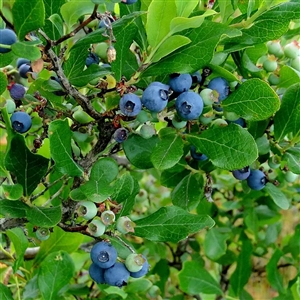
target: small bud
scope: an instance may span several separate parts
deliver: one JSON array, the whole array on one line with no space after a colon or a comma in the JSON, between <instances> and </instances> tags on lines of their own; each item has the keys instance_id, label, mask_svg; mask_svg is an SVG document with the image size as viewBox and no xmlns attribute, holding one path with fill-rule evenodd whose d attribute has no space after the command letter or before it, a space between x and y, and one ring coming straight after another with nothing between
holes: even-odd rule
<instances>
[{"instance_id":1,"label":"small bud","mask_svg":"<svg viewBox=\"0 0 300 300\"><path fill-rule=\"evenodd\" d=\"M116 51L114 47L113 46L109 46L111 47L108 47L107 52L107 58L109 63L110 63L116 60Z\"/></svg>"},{"instance_id":2,"label":"small bud","mask_svg":"<svg viewBox=\"0 0 300 300\"><path fill-rule=\"evenodd\" d=\"M124 234L131 232L134 232L135 223L132 221L127 216L123 216L119 218L116 223L116 227L118 231Z\"/></svg>"}]
</instances>

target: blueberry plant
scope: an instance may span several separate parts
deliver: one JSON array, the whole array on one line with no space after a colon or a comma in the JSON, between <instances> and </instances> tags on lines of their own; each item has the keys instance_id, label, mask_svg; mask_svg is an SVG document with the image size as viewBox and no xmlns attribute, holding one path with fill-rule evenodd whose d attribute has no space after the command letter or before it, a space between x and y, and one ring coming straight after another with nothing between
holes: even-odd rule
<instances>
[{"instance_id":1,"label":"blueberry plant","mask_svg":"<svg viewBox=\"0 0 300 300\"><path fill-rule=\"evenodd\" d=\"M0 0L0 251L0 299L56 299L171 299L300 299L300 46L300 2L296 0L77 0Z\"/></svg>"}]
</instances>

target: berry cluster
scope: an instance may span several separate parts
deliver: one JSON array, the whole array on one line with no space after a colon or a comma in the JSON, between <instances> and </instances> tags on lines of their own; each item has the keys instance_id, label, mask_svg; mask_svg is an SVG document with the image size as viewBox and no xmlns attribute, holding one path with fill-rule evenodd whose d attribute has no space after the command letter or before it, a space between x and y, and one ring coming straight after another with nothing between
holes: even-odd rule
<instances>
[{"instance_id":1,"label":"berry cluster","mask_svg":"<svg viewBox=\"0 0 300 300\"><path fill-rule=\"evenodd\" d=\"M90 255L92 263L89 269L89 273L91 278L98 284L108 284L112 286L122 287L122 286L126 285L130 277L139 278L147 274L149 269L149 265L147 259L143 255L134 253L129 254L124 262L117 261L118 256L117 251L111 244L105 241L101 241L103 242L96 243L91 250Z\"/></svg>"},{"instance_id":2,"label":"berry cluster","mask_svg":"<svg viewBox=\"0 0 300 300\"><path fill-rule=\"evenodd\" d=\"M233 176L237 179L240 180L247 180L247 183L249 187L253 190L260 190L264 188L267 182L267 179L265 173L260 170L256 169L252 169L251 170L249 166L247 166L241 169L232 171Z\"/></svg>"}]
</instances>

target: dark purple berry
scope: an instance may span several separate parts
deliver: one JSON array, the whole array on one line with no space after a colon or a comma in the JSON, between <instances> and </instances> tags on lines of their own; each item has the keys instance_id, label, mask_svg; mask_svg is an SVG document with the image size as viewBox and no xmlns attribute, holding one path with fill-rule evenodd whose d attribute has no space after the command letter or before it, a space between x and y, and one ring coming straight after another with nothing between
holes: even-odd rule
<instances>
[{"instance_id":1,"label":"dark purple berry","mask_svg":"<svg viewBox=\"0 0 300 300\"><path fill-rule=\"evenodd\" d=\"M127 139L128 135L128 130L124 128L118 128L114 133L113 138L114 136L114 138L118 143L122 143L123 142Z\"/></svg>"},{"instance_id":2,"label":"dark purple berry","mask_svg":"<svg viewBox=\"0 0 300 300\"><path fill-rule=\"evenodd\" d=\"M10 94L11 98L15 100L19 100L23 98L26 92L25 87L22 85L17 83L13 83L8 86L8 87Z\"/></svg>"}]
</instances>

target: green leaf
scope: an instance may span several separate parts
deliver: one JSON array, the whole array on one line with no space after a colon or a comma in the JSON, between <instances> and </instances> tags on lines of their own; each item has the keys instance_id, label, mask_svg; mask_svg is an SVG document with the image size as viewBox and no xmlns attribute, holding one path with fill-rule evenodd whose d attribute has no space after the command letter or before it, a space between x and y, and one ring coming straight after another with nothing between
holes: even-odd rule
<instances>
[{"instance_id":1,"label":"green leaf","mask_svg":"<svg viewBox=\"0 0 300 300\"><path fill-rule=\"evenodd\" d=\"M10 200L19 200L23 195L23 189L22 185L19 184L9 185L2 184L1 186L3 189L4 194L5 198L9 199Z\"/></svg>"},{"instance_id":2,"label":"green leaf","mask_svg":"<svg viewBox=\"0 0 300 300\"><path fill-rule=\"evenodd\" d=\"M267 119L275 113L279 109L280 105L280 101L278 96L272 88L265 82L259 79L249 79L242 84L238 89L227 98L220 103L225 112L233 112L247 120L256 121Z\"/></svg>"},{"instance_id":3,"label":"green leaf","mask_svg":"<svg viewBox=\"0 0 300 300\"><path fill-rule=\"evenodd\" d=\"M112 199L116 200L119 204L120 203L124 201L129 198L132 194L134 189L134 178L128 173L124 173L116 182L114 185L114 191L112 195Z\"/></svg>"},{"instance_id":4,"label":"green leaf","mask_svg":"<svg viewBox=\"0 0 300 300\"><path fill-rule=\"evenodd\" d=\"M276 140L279 141L283 139L286 134L291 133L296 136L300 134L300 113L299 115L300 107L300 82L289 87L283 95L280 110L276 114L274 120L274 132Z\"/></svg>"},{"instance_id":5,"label":"green leaf","mask_svg":"<svg viewBox=\"0 0 300 300\"><path fill-rule=\"evenodd\" d=\"M93 79L105 76L106 75L111 74L111 71L102 67L96 64L92 64L86 69L77 74L76 72L70 76L70 83L78 87L82 87L86 85L92 81Z\"/></svg>"},{"instance_id":6,"label":"green leaf","mask_svg":"<svg viewBox=\"0 0 300 300\"><path fill-rule=\"evenodd\" d=\"M198 135L192 134L186 135L186 139L197 148L197 152L207 155L214 165L222 169L231 170L239 169L252 164L258 156L258 150L254 139L248 132L240 126L235 124L230 124L224 127L211 128Z\"/></svg>"},{"instance_id":7,"label":"green leaf","mask_svg":"<svg viewBox=\"0 0 300 300\"><path fill-rule=\"evenodd\" d=\"M128 285L127 285L125 289L127 293L134 293L132 294L142 293L145 291L149 290L152 285L153 287L153 283L149 280L144 278L140 278L132 282Z\"/></svg>"},{"instance_id":8,"label":"green leaf","mask_svg":"<svg viewBox=\"0 0 300 300\"><path fill-rule=\"evenodd\" d=\"M93 11L94 5L92 2L88 1L82 1L72 0L62 5L60 11L62 16L65 21L67 26L70 27L77 23L79 18L84 15L91 15Z\"/></svg>"},{"instance_id":9,"label":"green leaf","mask_svg":"<svg viewBox=\"0 0 300 300\"><path fill-rule=\"evenodd\" d=\"M96 180L91 179L79 187L80 190L85 196L87 198L91 201L98 203L100 203L104 201L112 194L113 190L112 186L109 185L106 181Z\"/></svg>"},{"instance_id":10,"label":"green leaf","mask_svg":"<svg viewBox=\"0 0 300 300\"><path fill-rule=\"evenodd\" d=\"M277 248L269 261L266 266L267 277L269 282L271 286L275 289L281 294L285 293L285 290L283 284L283 279L278 269L277 265L279 261L283 254L281 250Z\"/></svg>"},{"instance_id":11,"label":"green leaf","mask_svg":"<svg viewBox=\"0 0 300 300\"><path fill-rule=\"evenodd\" d=\"M14 27L18 37L21 40L23 40L26 34L39 28L44 26L45 18L45 9L44 5L43 0L29 0L31 1L16 0L12 8L12 12L14 21Z\"/></svg>"},{"instance_id":12,"label":"green leaf","mask_svg":"<svg viewBox=\"0 0 300 300\"><path fill-rule=\"evenodd\" d=\"M196 7L199 1L197 0L188 0L190 1L182 0L175 0L176 5L177 9L177 16L184 17L189 17L189 16L193 11Z\"/></svg>"},{"instance_id":13,"label":"green leaf","mask_svg":"<svg viewBox=\"0 0 300 300\"><path fill-rule=\"evenodd\" d=\"M300 174L300 159L299 161L300 153L300 148L298 147L294 147L289 149L284 153L283 160L285 160L290 171L291 171L296 174Z\"/></svg>"},{"instance_id":14,"label":"green leaf","mask_svg":"<svg viewBox=\"0 0 300 300\"><path fill-rule=\"evenodd\" d=\"M264 189L265 189L273 200L275 204L281 208L281 209L286 210L289 208L290 204L288 200L285 195L286 194L283 194L281 190L272 184L273 183L268 182L265 187Z\"/></svg>"},{"instance_id":15,"label":"green leaf","mask_svg":"<svg viewBox=\"0 0 300 300\"><path fill-rule=\"evenodd\" d=\"M243 242L240 254L237 260L237 265L235 270L231 276L230 278L230 282L233 290L236 295L238 295L242 290L248 281L252 271L251 255L252 253L252 245L250 240L246 238Z\"/></svg>"},{"instance_id":16,"label":"green leaf","mask_svg":"<svg viewBox=\"0 0 300 300\"><path fill-rule=\"evenodd\" d=\"M175 0L164 1L158 0L152 0L148 8L147 20L146 29L148 41L150 46L154 48L159 44L170 31L170 23L175 16L176 18L176 9Z\"/></svg>"},{"instance_id":17,"label":"green leaf","mask_svg":"<svg viewBox=\"0 0 300 300\"><path fill-rule=\"evenodd\" d=\"M113 181L117 176L119 172L118 165L114 159L110 158L101 158L94 164L91 170L90 176L90 180L91 179L99 181L105 181L109 183Z\"/></svg>"},{"instance_id":18,"label":"green leaf","mask_svg":"<svg viewBox=\"0 0 300 300\"><path fill-rule=\"evenodd\" d=\"M39 293L38 283L37 281L38 277L36 273L29 281L28 280L24 288L24 290L22 294L22 300L27 300L38 299Z\"/></svg>"},{"instance_id":19,"label":"green leaf","mask_svg":"<svg viewBox=\"0 0 300 300\"><path fill-rule=\"evenodd\" d=\"M0 96L6 89L8 84L7 77L3 72L0 72Z\"/></svg>"},{"instance_id":20,"label":"green leaf","mask_svg":"<svg viewBox=\"0 0 300 300\"><path fill-rule=\"evenodd\" d=\"M176 131L167 127L166 129L160 130L160 140L157 144L152 153L151 158L154 167L160 170L171 168L173 166L179 161L183 154L183 142L181 136L177 135Z\"/></svg>"},{"instance_id":21,"label":"green leaf","mask_svg":"<svg viewBox=\"0 0 300 300\"><path fill-rule=\"evenodd\" d=\"M49 18L51 15L56 14L60 14L60 9L62 5L67 1L65 0L43 0L44 2L46 18Z\"/></svg>"},{"instance_id":22,"label":"green leaf","mask_svg":"<svg viewBox=\"0 0 300 300\"><path fill-rule=\"evenodd\" d=\"M300 82L300 74L295 71L292 67L285 65L283 66L281 66L280 69L279 73L280 81L278 85L278 87L283 88L288 88L292 85Z\"/></svg>"},{"instance_id":23,"label":"green leaf","mask_svg":"<svg viewBox=\"0 0 300 300\"><path fill-rule=\"evenodd\" d=\"M10 148L6 156L5 161L5 165L8 171L12 172L16 177L18 183L22 185L24 191L24 195L30 195L35 189L40 182L43 177L46 173L48 168L49 160L42 156L32 153L27 147L25 141L24 136L17 134L12 138Z\"/></svg>"},{"instance_id":24,"label":"green leaf","mask_svg":"<svg viewBox=\"0 0 300 300\"><path fill-rule=\"evenodd\" d=\"M240 35L240 30L232 29L225 25L218 23L205 20L200 27L186 30L180 34L190 39L191 43L180 48L175 51L158 62L150 65L142 75L145 76L156 76L160 74L183 73L191 73L208 65L213 57L217 45L224 34L231 37ZM201 55L195 55L195 53L201 53Z\"/></svg>"},{"instance_id":25,"label":"green leaf","mask_svg":"<svg viewBox=\"0 0 300 300\"><path fill-rule=\"evenodd\" d=\"M16 259L13 266L14 273L16 272L23 263L24 259L24 255L29 243L26 236L21 228L15 227L17 228L10 229L6 231L6 233L10 240L13 244L15 249L16 255Z\"/></svg>"},{"instance_id":26,"label":"green leaf","mask_svg":"<svg viewBox=\"0 0 300 300\"><path fill-rule=\"evenodd\" d=\"M207 233L205 237L204 246L204 251L206 256L210 259L214 261L218 260L218 259L226 253L227 248L226 241L226 240L231 236L227 233L222 232L219 228L211 228Z\"/></svg>"},{"instance_id":27,"label":"green leaf","mask_svg":"<svg viewBox=\"0 0 300 300\"><path fill-rule=\"evenodd\" d=\"M144 237L152 241L157 242L162 241L160 242L168 241L176 243L181 240L185 238L190 234L198 232L198 231L207 227L210 228L214 225L214 221L208 216L204 215L197 215L191 214L187 212L183 209L175 206L170 206L166 207L163 207L154 213L149 216L135 221L136 225L135 230L135 235L137 236Z\"/></svg>"},{"instance_id":28,"label":"green leaf","mask_svg":"<svg viewBox=\"0 0 300 300\"><path fill-rule=\"evenodd\" d=\"M75 268L72 259L67 252L63 251L58 251L48 255L42 263L39 269L38 278L38 285L42 295L44 299L51 300L56 300L59 292L64 286L68 284L73 275Z\"/></svg>"},{"instance_id":29,"label":"green leaf","mask_svg":"<svg viewBox=\"0 0 300 300\"><path fill-rule=\"evenodd\" d=\"M140 135L134 134L130 134L127 139L127 140L123 142L123 148L126 156L130 163L136 167L142 169L148 169L153 167L153 165L151 161L151 155L155 147L159 140L159 139L156 135L148 139L143 139Z\"/></svg>"},{"instance_id":30,"label":"green leaf","mask_svg":"<svg viewBox=\"0 0 300 300\"><path fill-rule=\"evenodd\" d=\"M183 269L180 271L178 276L180 289L186 293L193 295L201 293L206 294L210 294L221 295L222 291L218 283L210 274L199 262L195 261L185 261L183 265Z\"/></svg>"},{"instance_id":31,"label":"green leaf","mask_svg":"<svg viewBox=\"0 0 300 300\"><path fill-rule=\"evenodd\" d=\"M17 42L12 45L12 52L18 57L20 57L28 59L32 61L34 61L40 58L41 58L41 53L40 49L36 47L36 46L29 42Z\"/></svg>"},{"instance_id":32,"label":"green leaf","mask_svg":"<svg viewBox=\"0 0 300 300\"><path fill-rule=\"evenodd\" d=\"M4 67L10 65L14 58L14 55L12 51L11 51L9 52L8 52L4 54L0 53L0 67Z\"/></svg>"},{"instance_id":33,"label":"green leaf","mask_svg":"<svg viewBox=\"0 0 300 300\"><path fill-rule=\"evenodd\" d=\"M164 57L181 47L191 42L190 39L185 37L186 36L179 35L175 35L169 37L163 42L155 53L152 59L152 62L156 62L160 60L160 59Z\"/></svg>"},{"instance_id":34,"label":"green leaf","mask_svg":"<svg viewBox=\"0 0 300 300\"><path fill-rule=\"evenodd\" d=\"M1 201L0 199L0 213L6 218L22 218L26 216L26 211L28 207L26 204L21 201L17 201L17 202L9 200L2 199Z\"/></svg>"},{"instance_id":35,"label":"green leaf","mask_svg":"<svg viewBox=\"0 0 300 300\"><path fill-rule=\"evenodd\" d=\"M60 173L69 175L70 176L81 176L83 172L80 166L75 163L72 157L71 148L71 143L72 133L68 125L68 120L56 120L51 122L49 126L49 132L50 148L51 156L55 163L57 169Z\"/></svg>"},{"instance_id":36,"label":"green leaf","mask_svg":"<svg viewBox=\"0 0 300 300\"><path fill-rule=\"evenodd\" d=\"M14 300L14 299L10 290L7 286L0 282L0 299L3 300Z\"/></svg>"},{"instance_id":37,"label":"green leaf","mask_svg":"<svg viewBox=\"0 0 300 300\"><path fill-rule=\"evenodd\" d=\"M54 229L50 236L50 238L45 241L44 240L41 244L40 249L35 259L34 265L35 264L36 265L43 261L44 261L45 257L51 253L61 250L63 250L69 253L71 253L77 250L83 241L84 237L82 234L74 232L66 232L60 228L58 227L54 227Z\"/></svg>"},{"instance_id":38,"label":"green leaf","mask_svg":"<svg viewBox=\"0 0 300 300\"><path fill-rule=\"evenodd\" d=\"M56 225L61 219L62 215L61 207L57 206L49 208L33 206L34 207L28 207L27 211L26 212L27 218L29 222L36 226L43 227L52 227Z\"/></svg>"},{"instance_id":39,"label":"green leaf","mask_svg":"<svg viewBox=\"0 0 300 300\"><path fill-rule=\"evenodd\" d=\"M173 190L171 194L172 203L175 205L180 207L186 210L190 210L197 206L199 202L203 196L203 188L204 184L202 175L190 172L188 175L183 178Z\"/></svg>"}]
</instances>

